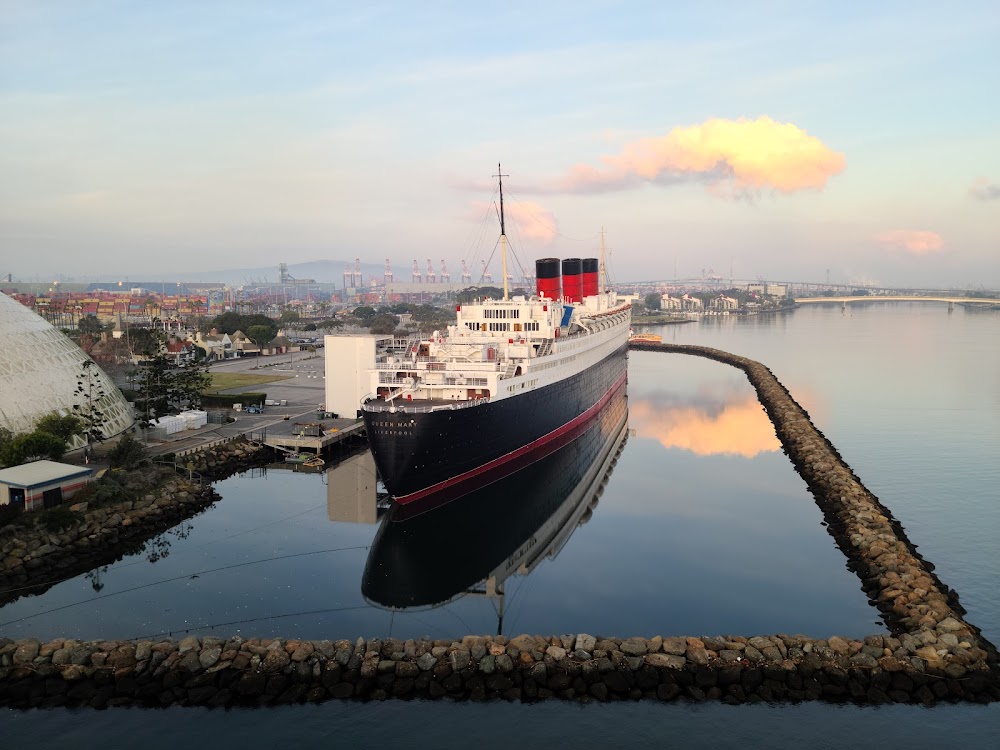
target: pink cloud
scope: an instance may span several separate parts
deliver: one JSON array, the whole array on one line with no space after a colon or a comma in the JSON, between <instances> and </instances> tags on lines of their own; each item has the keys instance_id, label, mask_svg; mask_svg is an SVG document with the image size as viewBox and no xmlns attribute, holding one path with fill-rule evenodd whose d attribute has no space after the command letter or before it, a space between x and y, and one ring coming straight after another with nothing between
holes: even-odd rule
<instances>
[{"instance_id":1,"label":"pink cloud","mask_svg":"<svg viewBox=\"0 0 1000 750\"><path fill-rule=\"evenodd\" d=\"M536 241L547 245L553 242L557 234L557 223L554 215L538 203L527 201L505 202L504 211L507 227L507 235L516 236L525 241ZM493 210L492 205L482 202L473 202L473 216L477 219L481 218L485 210Z\"/></svg>"},{"instance_id":2,"label":"pink cloud","mask_svg":"<svg viewBox=\"0 0 1000 750\"><path fill-rule=\"evenodd\" d=\"M807 189L821 190L830 178L844 170L845 155L831 150L823 142L791 123L779 123L764 115L754 120L745 119L731 120L714 118L698 125L674 128L667 135L644 138L625 145L620 154L602 157L603 166L576 165L562 178L544 190L572 192L601 192L626 188L649 182L657 183L696 180L707 182L712 192L721 195L749 195L768 189L787 194Z\"/></svg>"},{"instance_id":3,"label":"pink cloud","mask_svg":"<svg viewBox=\"0 0 1000 750\"><path fill-rule=\"evenodd\" d=\"M895 251L900 251L920 256L927 255L942 251L944 247L943 238L938 233L931 231L905 230L893 230L880 233L875 239L887 249Z\"/></svg>"}]
</instances>

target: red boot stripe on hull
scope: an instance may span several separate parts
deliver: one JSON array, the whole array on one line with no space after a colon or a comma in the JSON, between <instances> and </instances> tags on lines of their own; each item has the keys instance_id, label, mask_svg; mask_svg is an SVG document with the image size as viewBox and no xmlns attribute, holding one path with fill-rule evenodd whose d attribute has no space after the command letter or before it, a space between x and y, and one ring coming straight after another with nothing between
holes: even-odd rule
<instances>
[{"instance_id":1,"label":"red boot stripe on hull","mask_svg":"<svg viewBox=\"0 0 1000 750\"><path fill-rule=\"evenodd\" d=\"M392 498L398 503L407 504L473 479L479 476L493 471L499 467L534 453L527 463L532 463L545 457L572 440L585 429L588 423L608 402L614 394L627 381L627 371L619 379L594 405L569 422L547 434L511 452L492 460L481 466L418 491Z\"/></svg>"}]
</instances>

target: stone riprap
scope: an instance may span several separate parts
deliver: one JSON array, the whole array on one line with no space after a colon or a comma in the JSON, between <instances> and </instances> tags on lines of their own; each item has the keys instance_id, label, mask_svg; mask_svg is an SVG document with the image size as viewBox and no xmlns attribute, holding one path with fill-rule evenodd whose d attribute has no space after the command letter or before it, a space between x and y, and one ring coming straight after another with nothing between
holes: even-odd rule
<instances>
[{"instance_id":1,"label":"stone riprap","mask_svg":"<svg viewBox=\"0 0 1000 750\"><path fill-rule=\"evenodd\" d=\"M190 468L204 477L213 481L226 478L238 472L257 467L272 460L274 456L273 450L261 444L240 437L231 442L214 446L177 459L178 468Z\"/></svg>"},{"instance_id":2,"label":"stone riprap","mask_svg":"<svg viewBox=\"0 0 1000 750\"><path fill-rule=\"evenodd\" d=\"M548 637L522 635L514 638L468 636L459 641L404 640L310 641L198 637L190 636L182 640L86 642L59 639L50 641L0 639L0 704L21 708L34 707L147 705L265 706L336 699L439 698L528 701L550 698L590 701L648 700L720 700L730 703L819 700L876 703L974 700L984 702L998 698L988 672L950 664L943 674L912 666L909 649L895 637L870 636L863 641L841 639L811 640L801 636L609 639L580 634Z\"/></svg>"},{"instance_id":3,"label":"stone riprap","mask_svg":"<svg viewBox=\"0 0 1000 750\"><path fill-rule=\"evenodd\" d=\"M493 637L468 636L458 641L407 640L307 641L187 636L184 640L83 642L60 639L49 641L0 639L0 704L16 707L147 705L274 705L331 699L428 698L534 700L549 698L580 700L720 700L731 703L818 700L872 703L1000 700L997 651L964 617L956 597L933 573L932 566L919 557L888 510L865 488L773 374L758 362L712 349L669 345L632 345L638 349L694 354L736 366L746 373L775 426L778 437L824 513L830 531L892 632L858 640L836 637L817 639L796 635L693 637L607 638L588 635Z\"/></svg>"}]
</instances>

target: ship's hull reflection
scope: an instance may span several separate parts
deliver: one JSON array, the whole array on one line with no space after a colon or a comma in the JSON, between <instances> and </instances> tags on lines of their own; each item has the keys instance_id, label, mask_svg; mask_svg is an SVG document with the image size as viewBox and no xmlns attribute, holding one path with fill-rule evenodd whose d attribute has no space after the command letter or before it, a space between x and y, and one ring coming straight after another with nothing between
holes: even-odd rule
<instances>
[{"instance_id":1,"label":"ship's hull reflection","mask_svg":"<svg viewBox=\"0 0 1000 750\"><path fill-rule=\"evenodd\" d=\"M502 594L504 579L515 573L528 574L543 558L555 556L577 527L588 520L627 437L627 394L623 385L580 436L547 457L495 483L431 511L402 521L410 506L395 506L383 520L372 545L362 579L362 594L371 604L396 610L439 606L469 593Z\"/></svg>"}]
</instances>

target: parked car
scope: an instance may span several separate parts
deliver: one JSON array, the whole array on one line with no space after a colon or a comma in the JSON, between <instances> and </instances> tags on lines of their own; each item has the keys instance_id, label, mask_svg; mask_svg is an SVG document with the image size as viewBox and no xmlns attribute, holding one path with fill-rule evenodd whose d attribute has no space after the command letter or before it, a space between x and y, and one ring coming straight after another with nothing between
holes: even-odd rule
<instances>
[{"instance_id":1,"label":"parked car","mask_svg":"<svg viewBox=\"0 0 1000 750\"><path fill-rule=\"evenodd\" d=\"M259 406L255 405L249 405L245 410L246 413L254 414L258 414L263 413L263 409Z\"/></svg>"}]
</instances>

